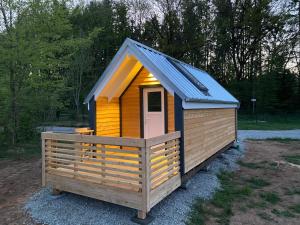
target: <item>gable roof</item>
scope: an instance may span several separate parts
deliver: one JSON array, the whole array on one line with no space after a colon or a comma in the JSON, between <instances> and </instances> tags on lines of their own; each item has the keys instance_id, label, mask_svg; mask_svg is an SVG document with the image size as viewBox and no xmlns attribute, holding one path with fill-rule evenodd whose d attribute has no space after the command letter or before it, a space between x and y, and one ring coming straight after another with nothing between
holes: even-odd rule
<instances>
[{"instance_id":1,"label":"gable roof","mask_svg":"<svg viewBox=\"0 0 300 225\"><path fill-rule=\"evenodd\" d=\"M100 93L108 82L114 72L127 55L132 55L143 64L143 66L153 74L168 91L176 93L183 101L188 102L218 103L227 104L239 104L238 100L235 98L227 91L215 80L206 72L169 56L133 40L127 38L111 62L97 82L85 100L87 104L93 97L97 98Z\"/></svg>"}]
</instances>

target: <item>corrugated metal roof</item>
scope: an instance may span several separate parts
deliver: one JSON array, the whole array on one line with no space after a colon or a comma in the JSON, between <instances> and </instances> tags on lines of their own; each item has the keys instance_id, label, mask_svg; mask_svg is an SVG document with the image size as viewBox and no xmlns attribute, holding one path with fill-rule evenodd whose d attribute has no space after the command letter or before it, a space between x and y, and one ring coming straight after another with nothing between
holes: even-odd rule
<instances>
[{"instance_id":1,"label":"corrugated metal roof","mask_svg":"<svg viewBox=\"0 0 300 225\"><path fill-rule=\"evenodd\" d=\"M186 102L201 102L222 104L221 103L239 105L239 101L235 98L207 73L202 70L180 61L131 39L127 38L113 59L91 91L85 100L85 103L89 103L90 99L99 94L106 84L105 81L109 80L111 77L115 68L125 54L131 54L135 56L149 71L153 71L153 75L157 77L166 88L170 87L170 89L176 93ZM173 61L180 66L176 68L171 62ZM209 91L203 91L206 87ZM202 84L204 87L200 87ZM199 83L196 82L197 79Z\"/></svg>"},{"instance_id":2,"label":"corrugated metal roof","mask_svg":"<svg viewBox=\"0 0 300 225\"><path fill-rule=\"evenodd\" d=\"M143 54L146 57L156 65L162 72L185 96L185 101L221 102L238 103L238 100L235 98L205 71L196 68L192 66L178 60L174 59L182 65L191 74L202 84L208 89L209 95L206 95L200 90L177 69L167 60L168 56L155 50L141 44L137 42L133 41L133 42Z\"/></svg>"}]
</instances>

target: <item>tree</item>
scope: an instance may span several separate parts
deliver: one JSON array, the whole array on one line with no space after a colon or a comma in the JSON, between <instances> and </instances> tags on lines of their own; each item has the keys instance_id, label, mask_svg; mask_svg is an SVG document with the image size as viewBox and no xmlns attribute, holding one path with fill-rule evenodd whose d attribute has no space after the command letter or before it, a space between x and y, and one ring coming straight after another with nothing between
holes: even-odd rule
<instances>
[{"instance_id":1,"label":"tree","mask_svg":"<svg viewBox=\"0 0 300 225\"><path fill-rule=\"evenodd\" d=\"M62 92L63 88L64 78L63 74L68 64L68 49L71 27L68 21L68 13L65 4L57 1L51 2L35 1L22 5L16 4L2 13L12 13L12 9L16 9L17 16L14 22L6 23L5 32L3 35L2 50L2 61L5 65L5 70L2 72L9 77L8 82L4 85L8 85L9 94L7 99L8 107L7 113L4 117L9 121L6 126L13 145L21 139L22 130L27 129L28 134L33 129L35 120L40 120L43 113L45 118L53 114L60 105L58 96L54 93ZM4 14L3 18L8 17ZM29 122L28 118L31 118Z\"/></svg>"}]
</instances>

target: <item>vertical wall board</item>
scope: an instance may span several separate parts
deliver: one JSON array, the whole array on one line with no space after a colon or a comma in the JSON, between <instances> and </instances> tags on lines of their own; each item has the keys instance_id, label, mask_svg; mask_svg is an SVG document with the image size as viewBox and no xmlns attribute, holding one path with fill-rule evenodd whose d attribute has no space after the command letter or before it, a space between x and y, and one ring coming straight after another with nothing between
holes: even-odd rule
<instances>
[{"instance_id":1,"label":"vertical wall board","mask_svg":"<svg viewBox=\"0 0 300 225\"><path fill-rule=\"evenodd\" d=\"M168 105L168 93L166 89L164 89L164 114L165 130L165 134L168 133L169 128L168 124L169 120L168 116L169 112Z\"/></svg>"},{"instance_id":2,"label":"vertical wall board","mask_svg":"<svg viewBox=\"0 0 300 225\"><path fill-rule=\"evenodd\" d=\"M89 102L89 125L92 130L96 133L96 103L94 97L94 95Z\"/></svg>"},{"instance_id":3,"label":"vertical wall board","mask_svg":"<svg viewBox=\"0 0 300 225\"><path fill-rule=\"evenodd\" d=\"M184 121L182 104L182 100L175 92L174 95L174 108L175 130L181 132L180 145L180 169L181 175L184 175L185 168L184 161L185 163L185 158L184 153L185 155L184 148Z\"/></svg>"}]
</instances>

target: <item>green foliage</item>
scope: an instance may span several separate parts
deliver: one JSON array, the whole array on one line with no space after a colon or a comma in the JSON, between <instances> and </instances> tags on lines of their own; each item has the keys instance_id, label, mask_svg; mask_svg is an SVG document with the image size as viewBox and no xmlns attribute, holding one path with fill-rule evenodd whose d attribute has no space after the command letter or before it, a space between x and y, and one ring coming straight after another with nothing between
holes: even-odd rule
<instances>
[{"instance_id":1,"label":"green foliage","mask_svg":"<svg viewBox=\"0 0 300 225\"><path fill-rule=\"evenodd\" d=\"M300 188L286 188L286 193L284 194L289 195L300 195Z\"/></svg>"},{"instance_id":2,"label":"green foliage","mask_svg":"<svg viewBox=\"0 0 300 225\"><path fill-rule=\"evenodd\" d=\"M237 162L240 164L238 165L242 165L241 166L253 169L257 169L264 168L261 164L262 163L247 162L241 161Z\"/></svg>"},{"instance_id":3,"label":"green foliage","mask_svg":"<svg viewBox=\"0 0 300 225\"><path fill-rule=\"evenodd\" d=\"M280 199L277 193L273 192L263 192L265 193L261 193L260 196L262 199L272 204L275 204L279 202L280 200Z\"/></svg>"},{"instance_id":4,"label":"green foliage","mask_svg":"<svg viewBox=\"0 0 300 225\"><path fill-rule=\"evenodd\" d=\"M296 213L300 214L300 204L296 204L289 207L289 209L293 211L295 213Z\"/></svg>"},{"instance_id":5,"label":"green foliage","mask_svg":"<svg viewBox=\"0 0 300 225\"><path fill-rule=\"evenodd\" d=\"M249 185L253 188L261 188L269 185L271 184L267 181L266 181L263 179L255 177L253 177L247 180L247 182L251 184Z\"/></svg>"},{"instance_id":6,"label":"green foliage","mask_svg":"<svg viewBox=\"0 0 300 225\"><path fill-rule=\"evenodd\" d=\"M284 155L283 158L287 161L294 164L299 165L300 165L300 155Z\"/></svg>"},{"instance_id":7,"label":"green foliage","mask_svg":"<svg viewBox=\"0 0 300 225\"><path fill-rule=\"evenodd\" d=\"M36 127L45 124L52 124L61 119L63 113L67 112L71 118L80 121L85 120L86 108L82 104L83 100L107 66L126 37L131 37L177 58L208 71L225 87L241 101L240 113L249 113L253 109L250 100L254 96L257 100L257 110L261 115L288 112L300 111L300 88L298 42L297 35L299 31L297 12L300 2L290 1L275 10L276 0L253 1L193 0L157 1L153 2L143 1L118 1L112 0L92 1L85 5L72 1L54 0L20 1L2 0L0 15L0 121L1 137L14 145L29 140L35 133ZM288 114L273 120L261 119L266 122L253 123L253 118L241 120L239 127L245 129L283 129L300 128L299 118L290 120Z\"/></svg>"},{"instance_id":8,"label":"green foliage","mask_svg":"<svg viewBox=\"0 0 300 225\"><path fill-rule=\"evenodd\" d=\"M41 157L40 138L36 133L34 137L33 135L30 142L20 143L22 144L17 144L14 146L12 146L4 142L0 142L3 144L0 147L0 160L3 159L11 159L15 160L24 159L30 159L33 157ZM1 139L1 134L0 136L0 141Z\"/></svg>"},{"instance_id":9,"label":"green foliage","mask_svg":"<svg viewBox=\"0 0 300 225\"><path fill-rule=\"evenodd\" d=\"M271 212L276 215L280 217L295 217L295 215L290 212L291 211L285 210L281 210L273 209Z\"/></svg>"},{"instance_id":10,"label":"green foliage","mask_svg":"<svg viewBox=\"0 0 300 225\"><path fill-rule=\"evenodd\" d=\"M237 184L233 173L223 172L217 176L220 180L222 189L216 192L213 199L208 202L220 210L214 211L207 207L207 202L203 201L199 199L195 201L187 223L192 225L193 224L205 224L205 221L210 214L217 218L217 222L220 224L229 224L231 215L233 215L232 208L234 201L243 199L248 197L252 194L252 189L247 185L241 185Z\"/></svg>"},{"instance_id":11,"label":"green foliage","mask_svg":"<svg viewBox=\"0 0 300 225\"><path fill-rule=\"evenodd\" d=\"M207 216L206 214L208 213L204 206L205 204L205 202L201 199L196 199L193 205L192 212L191 210L190 215L187 222L188 225L198 224L199 225L204 225Z\"/></svg>"}]
</instances>

